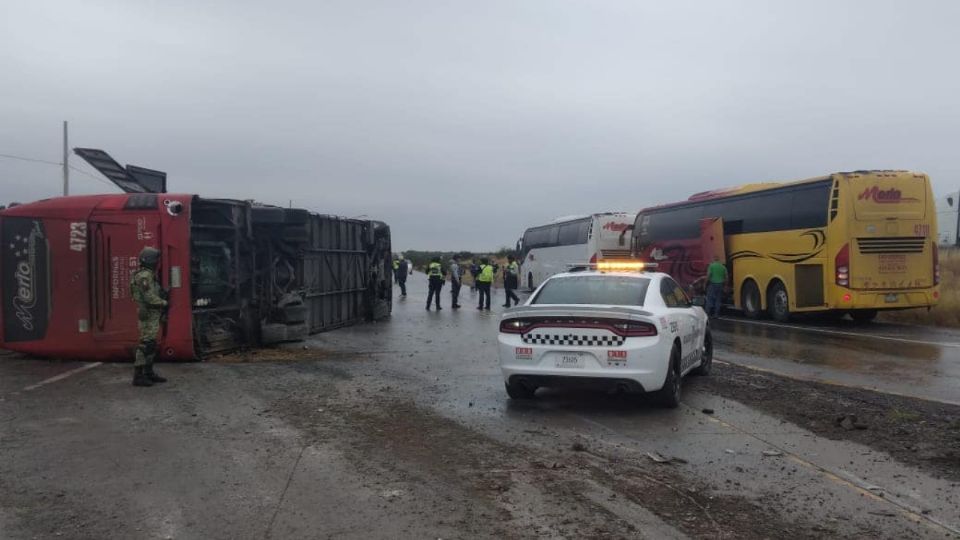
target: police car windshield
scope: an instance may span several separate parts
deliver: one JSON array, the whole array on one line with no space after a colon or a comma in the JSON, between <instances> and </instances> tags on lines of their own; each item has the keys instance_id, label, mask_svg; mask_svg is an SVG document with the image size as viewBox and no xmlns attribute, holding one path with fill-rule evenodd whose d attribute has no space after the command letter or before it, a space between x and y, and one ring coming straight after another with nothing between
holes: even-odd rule
<instances>
[{"instance_id":1,"label":"police car windshield","mask_svg":"<svg viewBox=\"0 0 960 540\"><path fill-rule=\"evenodd\" d=\"M645 278L597 275L584 275L553 278L546 283L532 301L531 304L588 304L642 306L646 295L650 280Z\"/></svg>"}]
</instances>

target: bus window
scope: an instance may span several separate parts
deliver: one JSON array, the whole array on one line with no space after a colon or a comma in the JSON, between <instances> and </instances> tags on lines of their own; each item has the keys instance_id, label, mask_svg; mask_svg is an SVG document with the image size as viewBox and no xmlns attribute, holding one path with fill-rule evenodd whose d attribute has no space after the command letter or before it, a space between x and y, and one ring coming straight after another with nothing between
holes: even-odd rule
<instances>
[{"instance_id":1,"label":"bus window","mask_svg":"<svg viewBox=\"0 0 960 540\"><path fill-rule=\"evenodd\" d=\"M827 212L831 186L827 184L811 186L796 190L793 195L791 217L791 228L815 228L827 226Z\"/></svg>"}]
</instances>

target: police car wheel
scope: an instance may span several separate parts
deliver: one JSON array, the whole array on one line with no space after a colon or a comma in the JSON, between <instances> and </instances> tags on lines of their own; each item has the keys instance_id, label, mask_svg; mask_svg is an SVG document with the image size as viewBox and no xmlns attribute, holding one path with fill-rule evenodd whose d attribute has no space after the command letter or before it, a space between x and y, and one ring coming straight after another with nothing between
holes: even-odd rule
<instances>
[{"instance_id":1,"label":"police car wheel","mask_svg":"<svg viewBox=\"0 0 960 540\"><path fill-rule=\"evenodd\" d=\"M711 331L707 327L704 337L704 342L701 354L701 364L691 372L695 375L704 376L709 375L712 367L713 347Z\"/></svg>"},{"instance_id":2,"label":"police car wheel","mask_svg":"<svg viewBox=\"0 0 960 540\"><path fill-rule=\"evenodd\" d=\"M680 350L678 346L674 344L670 357L670 365L662 388L656 392L655 398L657 402L661 407L670 408L675 408L679 407L681 392L680 359Z\"/></svg>"},{"instance_id":3,"label":"police car wheel","mask_svg":"<svg viewBox=\"0 0 960 540\"><path fill-rule=\"evenodd\" d=\"M536 389L537 388L528 386L520 382L513 383L505 383L506 392L511 399L521 400L534 398Z\"/></svg>"}]
</instances>

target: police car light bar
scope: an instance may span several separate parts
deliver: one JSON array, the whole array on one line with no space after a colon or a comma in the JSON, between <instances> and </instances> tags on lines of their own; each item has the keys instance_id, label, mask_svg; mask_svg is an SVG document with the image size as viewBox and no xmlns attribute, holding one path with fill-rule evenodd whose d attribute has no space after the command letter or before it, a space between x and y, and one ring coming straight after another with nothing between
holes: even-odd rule
<instances>
[{"instance_id":1,"label":"police car light bar","mask_svg":"<svg viewBox=\"0 0 960 540\"><path fill-rule=\"evenodd\" d=\"M655 263L641 261L619 260L610 260L608 261L601 261L594 263L589 263L569 264L571 271L594 269L601 272L641 272L647 270L655 269L658 265Z\"/></svg>"}]
</instances>

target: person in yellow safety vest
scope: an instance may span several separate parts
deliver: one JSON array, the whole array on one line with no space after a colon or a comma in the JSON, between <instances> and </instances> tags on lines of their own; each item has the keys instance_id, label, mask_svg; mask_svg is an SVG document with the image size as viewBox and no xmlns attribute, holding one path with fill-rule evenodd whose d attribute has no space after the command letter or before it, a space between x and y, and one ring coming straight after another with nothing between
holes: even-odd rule
<instances>
[{"instance_id":1,"label":"person in yellow safety vest","mask_svg":"<svg viewBox=\"0 0 960 540\"><path fill-rule=\"evenodd\" d=\"M494 269L484 257L481 261L479 274L476 278L477 287L480 292L478 310L483 310L485 305L485 310L490 310L491 294L491 287L494 280Z\"/></svg>"},{"instance_id":2,"label":"person in yellow safety vest","mask_svg":"<svg viewBox=\"0 0 960 540\"><path fill-rule=\"evenodd\" d=\"M439 257L435 257L428 265L427 272L429 287L426 309L430 310L432 300L435 298L437 311L442 310L440 303L440 293L444 283L444 274Z\"/></svg>"},{"instance_id":3,"label":"person in yellow safety vest","mask_svg":"<svg viewBox=\"0 0 960 540\"><path fill-rule=\"evenodd\" d=\"M399 285L401 293L401 297L407 297L406 285L408 270L408 265L406 261L402 261L398 259L394 259L393 264L395 282Z\"/></svg>"},{"instance_id":4,"label":"person in yellow safety vest","mask_svg":"<svg viewBox=\"0 0 960 540\"><path fill-rule=\"evenodd\" d=\"M519 298L514 291L518 288L519 280L519 265L516 261L514 255L508 255L508 264L504 271L504 286L506 298L506 303L502 306L507 308L511 307L511 299L514 305L519 305Z\"/></svg>"}]
</instances>

